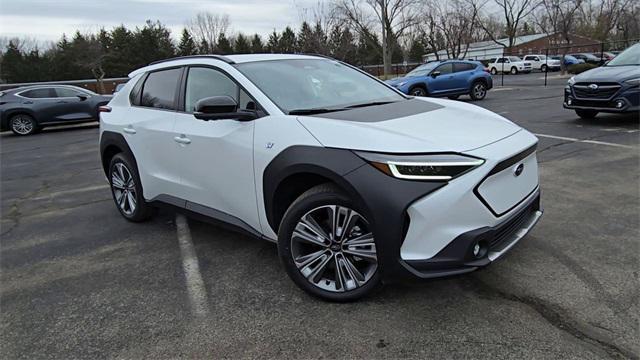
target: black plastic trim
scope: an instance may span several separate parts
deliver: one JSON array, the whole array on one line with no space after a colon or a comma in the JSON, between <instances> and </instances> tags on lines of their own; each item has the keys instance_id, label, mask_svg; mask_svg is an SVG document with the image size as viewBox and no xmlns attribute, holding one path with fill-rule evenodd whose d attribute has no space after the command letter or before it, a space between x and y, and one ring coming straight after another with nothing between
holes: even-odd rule
<instances>
[{"instance_id":1,"label":"black plastic trim","mask_svg":"<svg viewBox=\"0 0 640 360\"><path fill-rule=\"evenodd\" d=\"M149 65L154 65L166 62L178 60L196 59L200 58L209 59L219 60L224 62L228 64L235 64L235 62L227 57L220 55L216 55L211 54L207 55L193 55L174 57L156 61L150 63Z\"/></svg>"},{"instance_id":2,"label":"black plastic trim","mask_svg":"<svg viewBox=\"0 0 640 360\"><path fill-rule=\"evenodd\" d=\"M270 226L277 233L278 225L275 220L275 198L278 185L290 176L301 173L309 173L319 175L328 179L343 189L371 224L375 236L381 273L385 281L394 281L408 271L401 265L400 250L405 234L407 221L406 210L414 201L445 186L447 182L422 182L408 181L391 177L379 171L349 150L309 146L295 146L286 149L275 158L267 167L263 175L263 186L265 209Z\"/></svg>"},{"instance_id":3,"label":"black plastic trim","mask_svg":"<svg viewBox=\"0 0 640 360\"><path fill-rule=\"evenodd\" d=\"M104 156L106 149L110 146L114 146L121 150L121 152L125 153L133 163L139 174L139 170L136 159L127 142L123 135L119 133L110 131L103 131L100 140L100 154L104 172L108 177L108 168L109 164L105 162Z\"/></svg>"},{"instance_id":4,"label":"black plastic trim","mask_svg":"<svg viewBox=\"0 0 640 360\"><path fill-rule=\"evenodd\" d=\"M249 235L253 237L271 241L275 241L265 237L257 230L239 218L216 209L203 205L166 194L161 194L148 201L155 206L168 206L178 211L185 213L190 217L235 231Z\"/></svg>"}]
</instances>

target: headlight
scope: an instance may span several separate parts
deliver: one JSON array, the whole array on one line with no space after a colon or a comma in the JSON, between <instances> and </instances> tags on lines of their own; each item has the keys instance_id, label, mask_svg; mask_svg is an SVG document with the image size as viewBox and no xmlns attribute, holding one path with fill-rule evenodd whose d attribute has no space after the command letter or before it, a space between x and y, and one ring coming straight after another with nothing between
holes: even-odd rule
<instances>
[{"instance_id":1,"label":"headlight","mask_svg":"<svg viewBox=\"0 0 640 360\"><path fill-rule=\"evenodd\" d=\"M568 80L568 84L571 85L575 84L576 80L575 82L575 77L572 77Z\"/></svg>"},{"instance_id":2,"label":"headlight","mask_svg":"<svg viewBox=\"0 0 640 360\"><path fill-rule=\"evenodd\" d=\"M640 78L634 78L636 79L632 79L624 81L625 84L630 84L628 85L636 86L640 85Z\"/></svg>"},{"instance_id":3,"label":"headlight","mask_svg":"<svg viewBox=\"0 0 640 360\"><path fill-rule=\"evenodd\" d=\"M410 180L447 181L459 176L483 164L485 160L467 156L452 154L424 155L395 155L361 152L356 152L357 155L366 160L373 166L386 174L397 178Z\"/></svg>"}]
</instances>

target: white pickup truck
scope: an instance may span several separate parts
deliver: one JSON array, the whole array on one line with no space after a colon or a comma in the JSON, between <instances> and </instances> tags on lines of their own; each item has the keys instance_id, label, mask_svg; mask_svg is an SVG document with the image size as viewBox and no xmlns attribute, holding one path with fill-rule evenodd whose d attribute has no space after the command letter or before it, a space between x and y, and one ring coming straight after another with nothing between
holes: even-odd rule
<instances>
[{"instance_id":1,"label":"white pickup truck","mask_svg":"<svg viewBox=\"0 0 640 360\"><path fill-rule=\"evenodd\" d=\"M531 63L534 70L539 70L543 72L549 71L549 70L553 71L560 70L561 66L560 60L552 59L550 57L546 57L546 55L536 54L532 54L524 56L523 61Z\"/></svg>"},{"instance_id":2,"label":"white pickup truck","mask_svg":"<svg viewBox=\"0 0 640 360\"><path fill-rule=\"evenodd\" d=\"M529 73L532 71L532 66L531 62L526 62L516 56L508 56L504 57L494 58L489 61L488 67L490 70L491 74L497 74L500 72L505 73L509 73L514 75L520 72Z\"/></svg>"}]
</instances>

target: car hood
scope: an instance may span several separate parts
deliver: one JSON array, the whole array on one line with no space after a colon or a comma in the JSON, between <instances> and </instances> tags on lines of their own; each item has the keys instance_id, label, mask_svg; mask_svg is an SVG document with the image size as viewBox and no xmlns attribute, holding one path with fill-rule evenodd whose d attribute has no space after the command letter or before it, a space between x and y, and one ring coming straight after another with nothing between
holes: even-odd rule
<instances>
[{"instance_id":1,"label":"car hood","mask_svg":"<svg viewBox=\"0 0 640 360\"><path fill-rule=\"evenodd\" d=\"M598 81L605 82L613 82L611 81L619 82L640 77L640 66L604 66L592 69L575 76L574 79L577 82L594 82Z\"/></svg>"},{"instance_id":2,"label":"car hood","mask_svg":"<svg viewBox=\"0 0 640 360\"><path fill-rule=\"evenodd\" d=\"M357 150L393 153L461 152L479 148L509 136L522 129L501 116L477 106L460 102L441 99L430 99L416 98L389 104L360 108L311 116L298 117L298 121L324 146Z\"/></svg>"},{"instance_id":3,"label":"car hood","mask_svg":"<svg viewBox=\"0 0 640 360\"><path fill-rule=\"evenodd\" d=\"M409 77L399 77L391 79L385 81L387 84L392 85L396 85L403 82L409 81L413 78Z\"/></svg>"}]
</instances>

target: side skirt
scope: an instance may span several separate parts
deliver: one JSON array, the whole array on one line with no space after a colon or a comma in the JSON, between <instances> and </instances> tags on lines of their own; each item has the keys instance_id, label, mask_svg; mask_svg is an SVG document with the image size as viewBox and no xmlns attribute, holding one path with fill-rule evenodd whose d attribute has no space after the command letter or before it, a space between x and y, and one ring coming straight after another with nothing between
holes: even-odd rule
<instances>
[{"instance_id":1,"label":"side skirt","mask_svg":"<svg viewBox=\"0 0 640 360\"><path fill-rule=\"evenodd\" d=\"M264 236L257 230L238 218L216 209L175 197L170 195L162 194L149 201L153 206L170 209L182 213L191 218L225 228L226 229L247 235L251 237L274 242L277 241Z\"/></svg>"}]
</instances>

